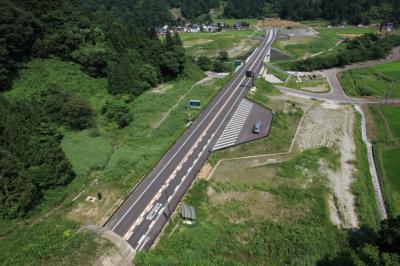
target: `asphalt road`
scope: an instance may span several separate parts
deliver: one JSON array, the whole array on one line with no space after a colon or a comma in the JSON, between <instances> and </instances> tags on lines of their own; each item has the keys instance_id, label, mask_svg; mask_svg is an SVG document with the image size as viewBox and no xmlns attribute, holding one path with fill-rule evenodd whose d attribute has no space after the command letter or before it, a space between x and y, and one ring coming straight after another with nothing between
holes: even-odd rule
<instances>
[{"instance_id":1,"label":"asphalt road","mask_svg":"<svg viewBox=\"0 0 400 266\"><path fill-rule=\"evenodd\" d=\"M246 63L238 70L230 82L220 92L185 132L155 166L133 190L125 201L104 226L122 237L137 251L149 248L163 227L168 221L169 216L179 203L209 155L216 142L235 111L251 86L251 79L245 76L246 69L258 74L263 66L263 62L276 36L276 30L267 30L266 35L260 45L248 59Z\"/></svg>"}]
</instances>

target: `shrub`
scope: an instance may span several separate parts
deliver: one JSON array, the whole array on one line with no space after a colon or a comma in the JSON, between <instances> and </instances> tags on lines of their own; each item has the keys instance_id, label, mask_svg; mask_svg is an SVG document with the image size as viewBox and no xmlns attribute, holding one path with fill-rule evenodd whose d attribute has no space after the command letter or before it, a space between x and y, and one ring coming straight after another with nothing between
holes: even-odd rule
<instances>
[{"instance_id":1,"label":"shrub","mask_svg":"<svg viewBox=\"0 0 400 266\"><path fill-rule=\"evenodd\" d=\"M361 87L357 87L357 89L359 93L360 96L370 96L374 94L373 91L373 89L368 86L359 86Z\"/></svg>"},{"instance_id":2,"label":"shrub","mask_svg":"<svg viewBox=\"0 0 400 266\"><path fill-rule=\"evenodd\" d=\"M93 125L93 120L94 112L89 104L81 97L70 92L66 92L62 91L59 87L53 86L46 91L41 93L41 97L43 100L43 105L46 112L53 121L60 124L65 125L72 129L76 130L80 130L88 128Z\"/></svg>"},{"instance_id":3,"label":"shrub","mask_svg":"<svg viewBox=\"0 0 400 266\"><path fill-rule=\"evenodd\" d=\"M111 101L107 101L105 105L103 107L101 111L107 118L110 121L117 123L117 125L121 128L128 126L131 122L132 118L129 112L129 107L127 103L120 99L114 99Z\"/></svg>"}]
</instances>

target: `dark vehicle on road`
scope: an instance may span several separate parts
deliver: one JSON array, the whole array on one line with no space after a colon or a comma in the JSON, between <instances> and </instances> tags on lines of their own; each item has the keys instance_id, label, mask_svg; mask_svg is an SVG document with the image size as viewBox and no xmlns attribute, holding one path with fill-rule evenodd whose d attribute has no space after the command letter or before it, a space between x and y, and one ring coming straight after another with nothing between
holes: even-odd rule
<instances>
[{"instance_id":1,"label":"dark vehicle on road","mask_svg":"<svg viewBox=\"0 0 400 266\"><path fill-rule=\"evenodd\" d=\"M261 128L261 122L259 121L258 120L255 124L254 128L253 129L253 133L256 134L260 134Z\"/></svg>"},{"instance_id":2,"label":"dark vehicle on road","mask_svg":"<svg viewBox=\"0 0 400 266\"><path fill-rule=\"evenodd\" d=\"M246 77L254 77L254 72L253 72L249 70L247 70L246 73Z\"/></svg>"}]
</instances>

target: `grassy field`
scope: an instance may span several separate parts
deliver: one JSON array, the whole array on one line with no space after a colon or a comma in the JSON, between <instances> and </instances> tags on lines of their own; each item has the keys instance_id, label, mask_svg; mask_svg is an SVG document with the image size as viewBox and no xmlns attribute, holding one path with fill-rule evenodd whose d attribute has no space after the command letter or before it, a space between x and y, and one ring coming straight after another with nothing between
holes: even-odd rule
<instances>
[{"instance_id":1,"label":"grassy field","mask_svg":"<svg viewBox=\"0 0 400 266\"><path fill-rule=\"evenodd\" d=\"M340 73L338 77L346 93L347 94L353 96L371 96L380 97L384 94L386 89L390 88L393 80L393 85L394 91L393 96L399 98L400 96L400 75L398 74L400 70L400 61L395 61L395 62L377 65L366 68L351 70Z\"/></svg>"},{"instance_id":2,"label":"grassy field","mask_svg":"<svg viewBox=\"0 0 400 266\"><path fill-rule=\"evenodd\" d=\"M248 23L249 23L250 27L255 26L257 24L258 20L254 18L237 19L224 18L220 19L214 19L214 23L223 22L228 25L234 25L235 23L244 21Z\"/></svg>"},{"instance_id":3,"label":"grassy field","mask_svg":"<svg viewBox=\"0 0 400 266\"><path fill-rule=\"evenodd\" d=\"M93 79L82 72L78 65L56 59L37 59L28 63L15 82L13 90L6 93L6 97L27 98L34 94L47 89L51 84L56 84L67 91L71 91L85 98L96 111L95 127L81 132L76 132L61 128L64 135L62 146L76 173L77 177L67 186L46 192L42 201L37 208L35 215L17 222L2 223L0 231L0 265L26 265L28 261L42 265L54 265L61 261L63 265L89 265L108 244L100 242L93 234L76 233L83 223L92 222L97 223L107 218L118 199L122 198L134 185L160 158L186 128L187 120L186 102L190 98L201 99L203 109L224 84L229 80L230 76L195 86L196 80L181 80L173 83L169 83L146 92L129 103L129 108L134 120L129 127L121 129L101 115L99 111L107 100L111 98L106 89L107 84L105 79ZM97 192L102 192L103 200L90 204L84 201L87 196L95 196ZM197 115L201 110L192 112L192 117ZM22 242L27 248L18 249ZM202 77L197 72L190 76ZM48 242L45 247L46 238Z\"/></svg>"},{"instance_id":4,"label":"grassy field","mask_svg":"<svg viewBox=\"0 0 400 266\"><path fill-rule=\"evenodd\" d=\"M281 40L274 43L274 47L282 51L292 57L290 60L282 60L273 63L283 68L287 68L293 60L297 60L314 55L321 53L336 53L340 47L341 47L345 44L339 44L336 48L335 46L339 41L345 38L358 36L358 35L370 32L374 32L377 30L374 28L364 28L348 27L344 28L319 28L315 29L320 33L316 36L304 37L295 37L289 40Z\"/></svg>"},{"instance_id":5,"label":"grassy field","mask_svg":"<svg viewBox=\"0 0 400 266\"><path fill-rule=\"evenodd\" d=\"M321 161L330 171L339 171L340 157L336 147L311 149L300 152L296 150L289 154L278 154L254 158L228 159L249 155L272 154L288 150L298 124L297 114L301 116L305 106L285 100L280 102L283 96L274 90L270 84L261 79L257 80L257 90L248 96L254 100L271 108L276 112L271 134L266 140L246 144L214 154L210 160L213 165L220 159L224 159L215 170L209 180L200 179L191 188L183 202L196 207L196 223L190 226L183 224L179 215L175 216L167 227L160 241L152 251L139 253L135 259L135 265L149 265L162 264L185 265L189 264L200 265L317 265L326 255L333 256L349 247L349 232L332 225L327 199L332 192L326 171L321 168ZM366 153L366 148L361 138L358 115L354 130L356 142L355 179L352 185L352 190L355 195L356 209L360 224L375 229L379 221ZM293 115L286 116L284 110ZM297 111L291 113L292 108Z\"/></svg>"},{"instance_id":6,"label":"grassy field","mask_svg":"<svg viewBox=\"0 0 400 266\"><path fill-rule=\"evenodd\" d=\"M240 145L236 147L226 149L213 154L210 161L213 163L217 162L221 158L233 158L238 157L272 153L287 152L289 149L301 118L303 114L303 105L293 101L277 100L270 100L270 98L281 93L275 89L263 79L258 79L256 85L257 89L254 93L250 93L248 97L257 102L269 108L274 112L274 116L271 129L268 138L261 139Z\"/></svg>"},{"instance_id":7,"label":"grassy field","mask_svg":"<svg viewBox=\"0 0 400 266\"><path fill-rule=\"evenodd\" d=\"M56 215L51 216L42 220L0 221L0 265L88 265L92 264L94 259L100 255L100 251L105 249L110 244L97 238L92 233L76 233L81 226Z\"/></svg>"},{"instance_id":8,"label":"grassy field","mask_svg":"<svg viewBox=\"0 0 400 266\"><path fill-rule=\"evenodd\" d=\"M399 128L400 106L370 106L368 110L371 116L369 130L369 134L374 144L374 152L379 178L380 180L385 202L389 214L392 218L400 214L400 186L399 182L400 178L400 170L398 161L400 157L400 133Z\"/></svg>"},{"instance_id":9,"label":"grassy field","mask_svg":"<svg viewBox=\"0 0 400 266\"><path fill-rule=\"evenodd\" d=\"M195 184L184 201L195 206L198 213L195 226L182 225L180 217L175 217L161 240L155 249L147 253L139 253L134 261L136 265L172 264L183 265L314 265L327 254L333 255L347 246L346 233L330 223L326 198L328 193L327 180L319 171L319 160L325 160L334 169L338 159L335 153L327 148L305 151L287 162L249 166L253 163L247 160L223 162L210 181L200 181Z\"/></svg>"},{"instance_id":10,"label":"grassy field","mask_svg":"<svg viewBox=\"0 0 400 266\"><path fill-rule=\"evenodd\" d=\"M357 114L355 126L354 131L356 150L355 149L356 160L353 162L355 166L356 170L354 174L355 179L351 186L351 189L355 197L355 201L356 211L361 224L366 225L372 228L378 228L380 220L380 214L378 210L374 192L367 154L367 149L362 139L361 131L360 127L361 121L361 115Z\"/></svg>"},{"instance_id":11,"label":"grassy field","mask_svg":"<svg viewBox=\"0 0 400 266\"><path fill-rule=\"evenodd\" d=\"M250 29L245 30L225 30L221 32L211 33L213 32L185 33L181 34L184 46L189 54L196 57L205 55L211 57L216 57L220 51L227 51L231 57L240 57L246 55L248 51L257 46L258 42L252 38L256 35L261 34L261 32Z\"/></svg>"},{"instance_id":12,"label":"grassy field","mask_svg":"<svg viewBox=\"0 0 400 266\"><path fill-rule=\"evenodd\" d=\"M325 78L322 79L308 80L301 82L296 82L297 78L295 78L291 77L285 85L285 87L301 90L309 92L323 93L328 92L330 91L330 87L328 83Z\"/></svg>"}]
</instances>

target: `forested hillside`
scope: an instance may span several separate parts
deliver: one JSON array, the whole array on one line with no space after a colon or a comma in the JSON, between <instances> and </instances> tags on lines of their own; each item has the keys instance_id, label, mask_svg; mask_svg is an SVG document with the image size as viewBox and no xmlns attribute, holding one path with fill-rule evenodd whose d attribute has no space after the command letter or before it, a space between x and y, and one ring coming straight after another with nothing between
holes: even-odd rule
<instances>
[{"instance_id":1,"label":"forested hillside","mask_svg":"<svg viewBox=\"0 0 400 266\"><path fill-rule=\"evenodd\" d=\"M185 56L179 37L169 38L163 43L156 35L151 26L157 25L169 18L160 16L158 12L151 9L152 6L168 14L168 10L158 3L160 1L150 1L142 2L144 6L139 8L142 18L133 14L139 27L129 23L123 23L116 20L116 14L104 17L86 13L74 0L66 1L57 0L49 1L32 1L22 0L14 2L0 0L2 7L0 11L0 91L10 88L13 79L22 63L30 58L41 57L57 56L65 60L71 60L80 64L84 70L93 76L109 76L110 93L116 94L115 87L119 87L119 91L131 92L135 95L161 81L173 79L182 73ZM129 85L125 82L128 77L135 85ZM146 20L151 17L151 21Z\"/></svg>"},{"instance_id":2,"label":"forested hillside","mask_svg":"<svg viewBox=\"0 0 400 266\"><path fill-rule=\"evenodd\" d=\"M392 21L393 22L400 22L400 0L335 0L289 0L229 0L224 13L225 17L242 18L249 17L278 16L282 18L294 20L302 20L325 19L337 23L345 22L356 25L361 23L367 24L373 21L384 22Z\"/></svg>"},{"instance_id":3,"label":"forested hillside","mask_svg":"<svg viewBox=\"0 0 400 266\"><path fill-rule=\"evenodd\" d=\"M97 113L85 98L55 84L38 93L28 91L21 97L8 98L0 94L0 218L14 218L24 216L38 204L46 190L66 185L76 176L60 145L63 138L62 130L79 131L96 126L96 115L103 115L110 121L115 122L120 128L128 126L132 120L124 101L119 100L122 95L131 102L146 90L162 82L173 80L183 75L186 59L180 36L167 34L164 40L160 40L152 27L170 19L168 9L159 5L159 1L140 2L141 17L135 16L135 24L117 19L115 14L103 17L96 13L83 9L77 1L71 0L30 1L26 0L10 1L0 0L0 89L3 93L13 89L13 82L29 61L33 59L56 57L64 61L71 61L80 65L82 71L94 78L107 78L108 94L116 100L108 102L103 106L101 114ZM158 16L160 10L165 13L166 17Z\"/></svg>"}]
</instances>

